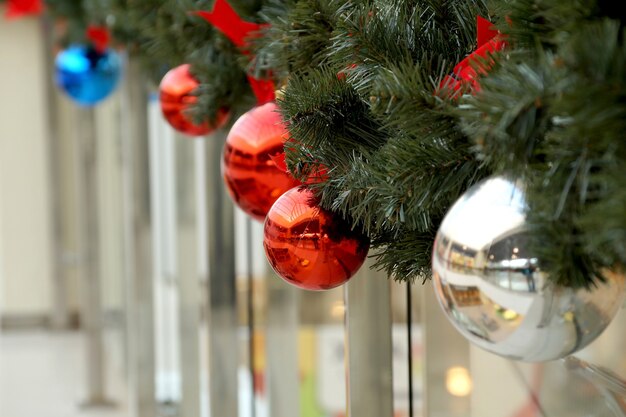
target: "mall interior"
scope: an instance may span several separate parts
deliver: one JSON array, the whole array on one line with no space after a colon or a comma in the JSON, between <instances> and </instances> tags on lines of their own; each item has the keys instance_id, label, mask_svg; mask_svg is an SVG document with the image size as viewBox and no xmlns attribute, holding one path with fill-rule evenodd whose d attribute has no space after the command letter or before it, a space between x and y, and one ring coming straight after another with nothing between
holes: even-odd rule
<instances>
[{"instance_id":1,"label":"mall interior","mask_svg":"<svg viewBox=\"0 0 626 417\"><path fill-rule=\"evenodd\" d=\"M371 267L371 258L347 284L327 291L302 291L278 278L264 257L262 225L233 206L221 183L219 157L225 133L218 132L206 138L183 137L163 120L154 88L147 88L136 64L121 52L125 74L118 89L98 107L78 107L53 84L54 53L49 26L41 19L0 20L0 417L541 417L625 417L626 413L626 310L623 306L601 337L571 357L542 363L525 363L499 357L470 343L449 323L436 299L432 282L398 283Z\"/></svg>"}]
</instances>

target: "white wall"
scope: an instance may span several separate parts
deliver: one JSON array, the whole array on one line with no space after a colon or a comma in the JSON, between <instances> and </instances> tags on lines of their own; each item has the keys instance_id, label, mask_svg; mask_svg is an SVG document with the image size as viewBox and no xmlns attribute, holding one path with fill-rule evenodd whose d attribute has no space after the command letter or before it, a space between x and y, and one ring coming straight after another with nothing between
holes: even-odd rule
<instances>
[{"instance_id":1,"label":"white wall","mask_svg":"<svg viewBox=\"0 0 626 417\"><path fill-rule=\"evenodd\" d=\"M0 259L0 314L34 314L47 313L51 303L51 285L50 208L48 194L48 162L46 158L46 129L44 57L38 20L26 19L8 22L0 17L0 102ZM0 16L4 14L4 8L0 6Z\"/></svg>"}]
</instances>

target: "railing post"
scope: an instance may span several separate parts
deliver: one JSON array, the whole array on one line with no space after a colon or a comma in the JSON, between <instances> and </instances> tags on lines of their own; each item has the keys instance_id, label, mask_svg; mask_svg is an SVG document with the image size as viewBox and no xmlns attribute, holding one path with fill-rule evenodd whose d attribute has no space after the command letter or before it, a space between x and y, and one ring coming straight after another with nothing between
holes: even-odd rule
<instances>
[{"instance_id":1,"label":"railing post","mask_svg":"<svg viewBox=\"0 0 626 417\"><path fill-rule=\"evenodd\" d=\"M268 265L267 288L267 321L266 325L267 379L270 413L271 417L298 417L300 413L300 390L298 352L298 331L299 315L298 304L299 298L298 289L286 283L281 279L277 277Z\"/></svg>"},{"instance_id":2,"label":"railing post","mask_svg":"<svg viewBox=\"0 0 626 417\"><path fill-rule=\"evenodd\" d=\"M64 256L64 233L62 212L65 201L62 201L63 192L62 179L60 172L60 167L63 163L63 156L60 149L60 142L58 120L59 114L56 102L57 95L52 76L48 75L54 69L54 59L53 50L54 36L52 36L52 24L50 18L44 17L41 21L41 34L43 41L43 51L47 74L45 82L46 92L46 109L48 114L47 123L48 130L47 152L49 163L48 185L49 189L48 196L51 202L50 221L52 226L51 240L53 291L53 299L51 315L51 326L55 329L65 329L70 327L70 317L68 303L67 287Z\"/></svg>"},{"instance_id":3,"label":"railing post","mask_svg":"<svg viewBox=\"0 0 626 417\"><path fill-rule=\"evenodd\" d=\"M182 390L182 397L180 407L180 416L200 416L200 360L199 337L200 313L200 276L198 258L198 210L197 179L195 167L196 155L201 138L191 139L176 136L175 141L176 167L176 205L177 227L177 278L179 294L179 309L180 355Z\"/></svg>"},{"instance_id":4,"label":"railing post","mask_svg":"<svg viewBox=\"0 0 626 417\"><path fill-rule=\"evenodd\" d=\"M208 242L209 278L209 335L210 399L211 417L238 416L238 361L237 324L236 282L234 236L234 208L224 188L220 165L224 136L221 131L208 138L206 144L206 187Z\"/></svg>"},{"instance_id":5,"label":"railing post","mask_svg":"<svg viewBox=\"0 0 626 417\"><path fill-rule=\"evenodd\" d=\"M93 109L79 109L80 115L79 130L79 161L81 208L81 250L83 262L82 277L82 304L83 309L82 318L86 341L87 397L84 403L85 407L99 407L112 405L111 401L105 396L106 381L103 332L104 328L101 293L99 244L99 221L97 140L95 128L95 114Z\"/></svg>"},{"instance_id":6,"label":"railing post","mask_svg":"<svg viewBox=\"0 0 626 417\"><path fill-rule=\"evenodd\" d=\"M390 283L387 277L370 269L371 261L368 259L357 275L348 282L345 287L347 339L347 381L348 417L393 417L391 313Z\"/></svg>"},{"instance_id":7,"label":"railing post","mask_svg":"<svg viewBox=\"0 0 626 417\"><path fill-rule=\"evenodd\" d=\"M128 372L129 400L132 417L154 417L156 413L155 386L154 313L152 263L152 237L153 229L150 206L150 171L148 133L148 89L138 61L130 57L127 63L127 74L123 89L123 97L121 119L123 138L122 154L123 161L125 228L126 302L126 329Z\"/></svg>"}]
</instances>

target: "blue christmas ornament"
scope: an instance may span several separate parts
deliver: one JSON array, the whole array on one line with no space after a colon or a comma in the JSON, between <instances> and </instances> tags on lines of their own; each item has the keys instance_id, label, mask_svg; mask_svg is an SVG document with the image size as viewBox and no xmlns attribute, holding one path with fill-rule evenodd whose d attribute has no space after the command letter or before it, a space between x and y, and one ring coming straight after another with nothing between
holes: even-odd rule
<instances>
[{"instance_id":1,"label":"blue christmas ornament","mask_svg":"<svg viewBox=\"0 0 626 417\"><path fill-rule=\"evenodd\" d=\"M115 88L119 80L121 72L121 61L117 53L111 49L107 49L101 52L90 46L72 46L58 53L55 61L56 73L56 84L68 95L79 104L85 106L92 106L109 96Z\"/></svg>"}]
</instances>

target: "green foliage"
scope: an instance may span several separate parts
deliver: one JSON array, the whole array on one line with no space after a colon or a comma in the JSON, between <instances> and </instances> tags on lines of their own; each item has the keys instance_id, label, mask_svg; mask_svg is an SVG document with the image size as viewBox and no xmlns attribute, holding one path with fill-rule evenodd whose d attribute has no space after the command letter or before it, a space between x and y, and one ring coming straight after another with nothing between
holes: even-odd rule
<instances>
[{"instance_id":1,"label":"green foliage","mask_svg":"<svg viewBox=\"0 0 626 417\"><path fill-rule=\"evenodd\" d=\"M126 22L123 27L132 27L136 34L136 50L140 51L147 68L151 69L155 80L159 81L165 70L186 63L191 64L193 73L201 84L196 92L200 99L191 111L195 120L214 120L220 108L229 108L236 114L249 106L251 94L246 82L245 73L239 62L240 53L232 43L205 21L192 12L212 9L212 2L205 0L183 0L160 2L157 7L154 0L127 0L117 12L116 21Z\"/></svg>"},{"instance_id":2,"label":"green foliage","mask_svg":"<svg viewBox=\"0 0 626 417\"><path fill-rule=\"evenodd\" d=\"M618 269L626 263L626 144L622 137L626 129L626 14L621 6L609 0L488 0L488 5L481 0L249 0L230 1L245 20L268 24L252 42L252 55L245 55L220 33L190 12L212 9L210 0L46 0L51 13L69 19L66 41L83 42L87 23L107 24L118 41L144 60L147 70L157 81L167 68L189 62L201 83L194 112L196 119L213 118L220 108L230 108L236 115L255 103L246 80L246 72L273 77L284 89L279 104L291 136L286 146L288 167L300 180L318 179L309 185L321 196L322 206L337 211L372 238L379 266L397 279L408 280L429 274L431 246L438 227L449 206L470 186L488 175L503 173L526 181L532 244L553 281L572 287L592 286L605 268ZM461 60L476 48L476 15L488 17L506 37L507 49L492 56L493 66L479 79L480 91L463 88L458 99L437 93L441 82Z\"/></svg>"},{"instance_id":3,"label":"green foliage","mask_svg":"<svg viewBox=\"0 0 626 417\"><path fill-rule=\"evenodd\" d=\"M443 77L474 47L476 14L484 11L483 3L463 1L434 2L397 0L351 4L327 3L320 7L319 1L301 1L297 7L326 10L325 25L309 25L306 34L308 40L331 32L331 42L322 42L312 55L313 45L303 49L301 56L292 50L292 62L306 62L306 56L314 56L313 65L300 67L292 72L280 104L292 138L287 147L287 163L301 180L325 167L328 171L328 181L314 186L321 196L323 206L342 213L367 232L378 249L378 265L398 279L411 280L430 271L430 247L438 226L447 209L466 188L488 173L472 155L473 145L460 130L449 110L451 103L433 94ZM285 38L297 38L301 33L299 28L286 30Z\"/></svg>"},{"instance_id":4,"label":"green foliage","mask_svg":"<svg viewBox=\"0 0 626 417\"><path fill-rule=\"evenodd\" d=\"M273 0L264 6L260 13L264 20L272 23L262 31L262 37L257 38L254 43L256 47L255 56L251 66L257 71L272 71L277 79L284 80L291 74L319 67L328 61L327 48L331 42L332 31L336 23L336 18L333 13L340 4L337 0L320 0L307 2L288 0Z\"/></svg>"},{"instance_id":5,"label":"green foliage","mask_svg":"<svg viewBox=\"0 0 626 417\"><path fill-rule=\"evenodd\" d=\"M465 97L461 109L465 130L480 144L480 155L494 170L526 179L529 204L528 220L534 233L532 243L553 280L559 283L576 287L593 285L596 279L602 279L602 268L619 268L626 260L626 203L624 182L626 171L626 146L623 136L626 126L626 34L620 21L606 17L600 3L591 0L574 2L517 0L510 2L511 18L510 41L518 49L506 56L481 83L481 93L473 97Z\"/></svg>"}]
</instances>

